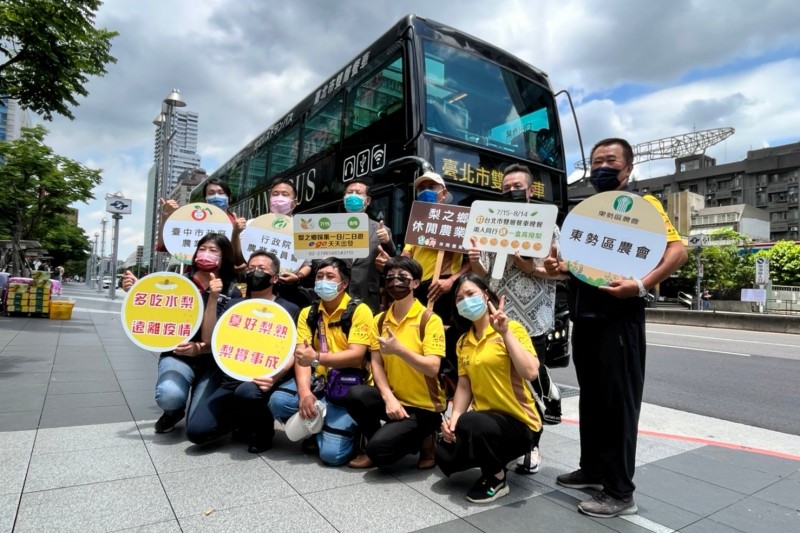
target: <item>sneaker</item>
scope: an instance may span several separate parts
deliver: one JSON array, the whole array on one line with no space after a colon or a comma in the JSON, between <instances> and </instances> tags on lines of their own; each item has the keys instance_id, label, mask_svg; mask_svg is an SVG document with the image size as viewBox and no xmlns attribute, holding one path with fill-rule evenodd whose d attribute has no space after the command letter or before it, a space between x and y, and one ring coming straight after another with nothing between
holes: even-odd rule
<instances>
[{"instance_id":1,"label":"sneaker","mask_svg":"<svg viewBox=\"0 0 800 533\"><path fill-rule=\"evenodd\" d=\"M173 431L175 427L184 417L184 411L180 411L173 414L164 413L156 422L154 426L154 431L159 434L166 433Z\"/></svg>"},{"instance_id":2,"label":"sneaker","mask_svg":"<svg viewBox=\"0 0 800 533\"><path fill-rule=\"evenodd\" d=\"M273 444L273 438L274 434L268 433L257 433L254 433L248 444L248 453L258 454L270 450Z\"/></svg>"},{"instance_id":3,"label":"sneaker","mask_svg":"<svg viewBox=\"0 0 800 533\"><path fill-rule=\"evenodd\" d=\"M468 492L466 498L470 502L479 504L488 503L493 501L508 494L509 490L505 477L506 469L504 469L504 478L500 481L494 476L482 476Z\"/></svg>"},{"instance_id":4,"label":"sneaker","mask_svg":"<svg viewBox=\"0 0 800 533\"><path fill-rule=\"evenodd\" d=\"M632 496L628 501L615 498L604 491L600 491L590 499L582 502L578 506L578 510L584 514L594 517L603 518L610 518L622 515L629 515L638 513L638 508Z\"/></svg>"},{"instance_id":5,"label":"sneaker","mask_svg":"<svg viewBox=\"0 0 800 533\"><path fill-rule=\"evenodd\" d=\"M569 488L578 489L582 489L586 488L598 490L602 490L603 488L600 480L595 480L591 479L580 469L570 473L557 476L556 480L559 485Z\"/></svg>"},{"instance_id":6,"label":"sneaker","mask_svg":"<svg viewBox=\"0 0 800 533\"><path fill-rule=\"evenodd\" d=\"M538 446L534 446L530 452L517 459L516 464L515 472L519 474L526 475L537 473L539 471L541 463L541 455L540 457Z\"/></svg>"}]
</instances>

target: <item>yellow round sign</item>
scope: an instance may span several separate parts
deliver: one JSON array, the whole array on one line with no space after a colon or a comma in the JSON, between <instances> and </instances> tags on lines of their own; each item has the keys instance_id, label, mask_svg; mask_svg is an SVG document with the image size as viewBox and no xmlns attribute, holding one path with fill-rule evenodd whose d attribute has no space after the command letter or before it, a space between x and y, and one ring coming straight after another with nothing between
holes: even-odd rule
<instances>
[{"instance_id":1,"label":"yellow round sign","mask_svg":"<svg viewBox=\"0 0 800 533\"><path fill-rule=\"evenodd\" d=\"M132 286L123 301L121 314L123 328L132 342L143 349L160 352L172 350L180 344L192 338L201 326L204 307L199 289L190 279L174 273L162 272L145 276Z\"/></svg>"},{"instance_id":2,"label":"yellow round sign","mask_svg":"<svg viewBox=\"0 0 800 533\"><path fill-rule=\"evenodd\" d=\"M282 307L273 301L264 299L248 299L229 308L218 321L212 336L212 351L217 364L225 373L234 378L243 381L273 376L285 367L294 351L296 342L296 327L290 314Z\"/></svg>"}]
</instances>

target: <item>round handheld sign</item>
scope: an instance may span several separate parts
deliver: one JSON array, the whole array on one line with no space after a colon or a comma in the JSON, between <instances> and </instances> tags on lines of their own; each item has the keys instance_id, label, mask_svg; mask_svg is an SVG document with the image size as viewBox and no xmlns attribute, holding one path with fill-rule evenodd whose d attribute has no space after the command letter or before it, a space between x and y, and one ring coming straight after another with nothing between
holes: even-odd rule
<instances>
[{"instance_id":1,"label":"round handheld sign","mask_svg":"<svg viewBox=\"0 0 800 533\"><path fill-rule=\"evenodd\" d=\"M255 378L265 378L275 375L286 366L295 350L296 338L296 327L290 314L281 306L273 301L264 299L249 299L236 304L228 309L217 322L212 337L212 352L218 365L227 375L242 381L249 381Z\"/></svg>"},{"instance_id":2,"label":"round handheld sign","mask_svg":"<svg viewBox=\"0 0 800 533\"><path fill-rule=\"evenodd\" d=\"M293 272L297 271L303 264L303 259L299 259L295 256L293 230L293 217L269 213L248 221L247 226L240 234L240 245L244 257L248 259L255 251L262 250L274 253L280 260L280 273Z\"/></svg>"},{"instance_id":3,"label":"round handheld sign","mask_svg":"<svg viewBox=\"0 0 800 533\"><path fill-rule=\"evenodd\" d=\"M199 240L208 233L221 233L230 239L232 235L232 224L227 214L222 209L210 204L197 202L189 204L179 208L165 222L163 234L165 247L176 261L186 264L190 264Z\"/></svg>"},{"instance_id":4,"label":"round handheld sign","mask_svg":"<svg viewBox=\"0 0 800 533\"><path fill-rule=\"evenodd\" d=\"M149 351L162 352L172 350L182 343L192 338L200 328L204 306L198 288L191 280L175 273L161 272L145 276L133 285L124 298L122 305L121 319L123 327L130 340L139 347Z\"/></svg>"},{"instance_id":5,"label":"round handheld sign","mask_svg":"<svg viewBox=\"0 0 800 533\"><path fill-rule=\"evenodd\" d=\"M654 269L661 260L667 244L667 232L664 219L655 206L640 196L621 191L598 193L578 204L565 219L561 232L560 248L562 256L571 273L582 281L594 286L608 285L611 281L619 279L641 278Z\"/></svg>"}]
</instances>

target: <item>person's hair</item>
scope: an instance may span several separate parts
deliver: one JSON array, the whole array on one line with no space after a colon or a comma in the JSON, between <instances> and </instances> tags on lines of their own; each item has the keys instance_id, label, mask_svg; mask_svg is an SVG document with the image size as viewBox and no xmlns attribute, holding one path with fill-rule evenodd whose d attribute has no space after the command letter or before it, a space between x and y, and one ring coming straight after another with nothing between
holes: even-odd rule
<instances>
[{"instance_id":1,"label":"person's hair","mask_svg":"<svg viewBox=\"0 0 800 533\"><path fill-rule=\"evenodd\" d=\"M203 192L203 196L206 197L207 195L207 189L209 185L217 185L221 187L227 196L230 202L232 200L232 196L230 187L223 181L217 178L212 178L207 181L204 185Z\"/></svg>"},{"instance_id":2,"label":"person's hair","mask_svg":"<svg viewBox=\"0 0 800 533\"><path fill-rule=\"evenodd\" d=\"M393 269L399 269L407 272L411 275L413 280L421 280L423 270L419 262L409 257L401 256L395 256L388 259L384 267L384 272L387 273Z\"/></svg>"},{"instance_id":3,"label":"person's hair","mask_svg":"<svg viewBox=\"0 0 800 533\"><path fill-rule=\"evenodd\" d=\"M365 195L370 198L370 185L365 179L361 178L355 178L347 183L346 185L345 183L345 191L349 185L355 183L359 183L364 185L365 187Z\"/></svg>"},{"instance_id":4,"label":"person's hair","mask_svg":"<svg viewBox=\"0 0 800 533\"><path fill-rule=\"evenodd\" d=\"M235 262L233 248L231 242L225 235L216 233L208 233L199 240L192 258L192 265L194 266L196 258L199 248L207 242L212 241L220 249L221 255L219 269L219 276L226 285L236 279L236 275L234 267Z\"/></svg>"},{"instance_id":5,"label":"person's hair","mask_svg":"<svg viewBox=\"0 0 800 533\"><path fill-rule=\"evenodd\" d=\"M520 172L526 175L527 185L530 187L533 183L533 175L530 169L525 165L515 163L506 167L503 171L503 178L509 174L513 173Z\"/></svg>"},{"instance_id":6,"label":"person's hair","mask_svg":"<svg viewBox=\"0 0 800 533\"><path fill-rule=\"evenodd\" d=\"M351 273L350 268L344 260L334 257L329 257L320 261L315 268L315 276L318 271L326 267L332 267L338 270L343 280L347 280L349 284Z\"/></svg>"},{"instance_id":7,"label":"person's hair","mask_svg":"<svg viewBox=\"0 0 800 533\"><path fill-rule=\"evenodd\" d=\"M626 160L626 165L633 165L634 157L633 148L627 140L620 138L607 138L596 143L591 150L589 159L590 165L593 158L593 155L597 148L619 144L622 148L623 152L623 156Z\"/></svg>"},{"instance_id":8,"label":"person's hair","mask_svg":"<svg viewBox=\"0 0 800 533\"><path fill-rule=\"evenodd\" d=\"M297 199L297 190L294 183L291 179L287 178L279 178L272 182L269 188L268 196L271 196L273 188L277 185L284 184L288 185L291 189L295 199Z\"/></svg>"},{"instance_id":9,"label":"person's hair","mask_svg":"<svg viewBox=\"0 0 800 533\"><path fill-rule=\"evenodd\" d=\"M280 274L280 261L276 254L272 252L263 249L259 249L252 253L247 263L249 267L250 262L253 259L260 256L264 256L270 259L271 262L276 275Z\"/></svg>"},{"instance_id":10,"label":"person's hair","mask_svg":"<svg viewBox=\"0 0 800 533\"><path fill-rule=\"evenodd\" d=\"M471 321L463 317L458 313L456 301L456 296L461 285L466 282L471 282L477 285L480 290L487 295L488 299L495 307L499 307L499 299L495 292L492 291L484 279L473 272L468 272L457 279L452 288L453 302L452 315L452 319L461 332L467 332L472 325Z\"/></svg>"}]
</instances>

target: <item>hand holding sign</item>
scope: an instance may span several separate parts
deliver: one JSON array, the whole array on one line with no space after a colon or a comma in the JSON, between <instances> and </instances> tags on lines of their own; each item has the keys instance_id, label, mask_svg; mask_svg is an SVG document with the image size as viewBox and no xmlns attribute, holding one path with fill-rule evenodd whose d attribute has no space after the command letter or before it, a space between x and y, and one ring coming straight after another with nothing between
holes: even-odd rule
<instances>
[{"instance_id":1,"label":"hand holding sign","mask_svg":"<svg viewBox=\"0 0 800 533\"><path fill-rule=\"evenodd\" d=\"M628 298L638 297L639 290L638 285L635 280L630 280L621 279L612 281L606 286L597 287L602 291L607 293L617 298L623 299Z\"/></svg>"}]
</instances>

